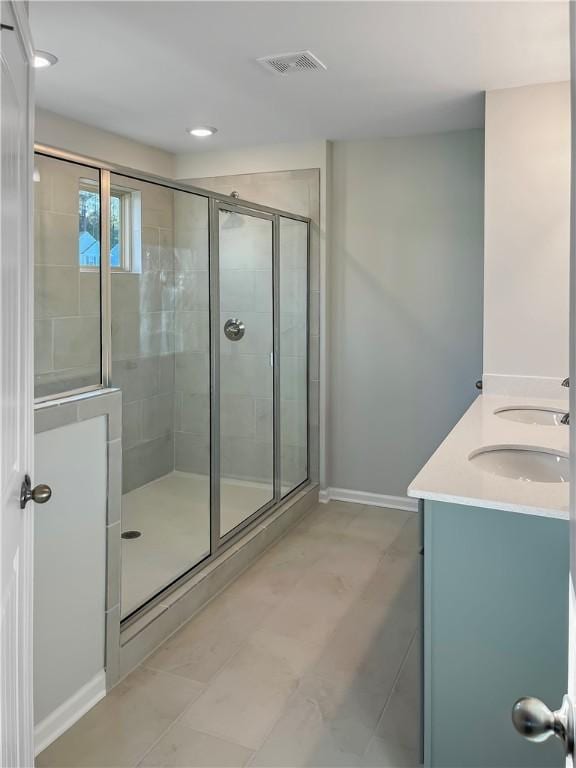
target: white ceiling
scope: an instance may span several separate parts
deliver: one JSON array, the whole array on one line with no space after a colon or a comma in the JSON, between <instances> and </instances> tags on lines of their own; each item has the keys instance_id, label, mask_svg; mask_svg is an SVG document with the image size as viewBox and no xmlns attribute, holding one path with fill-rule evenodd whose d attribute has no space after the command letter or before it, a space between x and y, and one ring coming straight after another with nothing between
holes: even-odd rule
<instances>
[{"instance_id":1,"label":"white ceiling","mask_svg":"<svg viewBox=\"0 0 576 768\"><path fill-rule=\"evenodd\" d=\"M569 79L568 2L311 2L139 2L58 2L39 0L30 3L33 36L37 47L54 53L61 60L55 68L37 72L38 105L56 112L173 152L201 151L240 146L321 139L360 138L468 128L482 125L484 90ZM309 49L327 65L328 71L282 77L269 73L254 62L258 56ZM185 128L204 123L220 128L216 136L202 142L187 135Z\"/></svg>"}]
</instances>

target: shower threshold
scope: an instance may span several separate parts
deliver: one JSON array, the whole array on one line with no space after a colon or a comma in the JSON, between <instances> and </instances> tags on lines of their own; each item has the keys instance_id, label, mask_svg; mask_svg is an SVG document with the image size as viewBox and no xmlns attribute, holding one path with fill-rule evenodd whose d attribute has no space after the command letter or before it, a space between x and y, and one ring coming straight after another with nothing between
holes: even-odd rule
<instances>
[{"instance_id":1,"label":"shower threshold","mask_svg":"<svg viewBox=\"0 0 576 768\"><path fill-rule=\"evenodd\" d=\"M128 616L210 554L210 478L206 475L177 471L173 471L124 495L122 503L122 530L127 532L136 531L142 535L122 540L122 618ZM273 498L270 484L230 478L224 478L221 487L221 506L222 536L230 532Z\"/></svg>"},{"instance_id":2,"label":"shower threshold","mask_svg":"<svg viewBox=\"0 0 576 768\"><path fill-rule=\"evenodd\" d=\"M318 483L307 481L291 492L277 507L265 512L239 534L214 558L202 563L159 597L151 602L124 621L115 647L113 636L109 647L112 672L107 676L109 688L135 667L158 646L230 583L268 548L291 528L318 503Z\"/></svg>"}]
</instances>

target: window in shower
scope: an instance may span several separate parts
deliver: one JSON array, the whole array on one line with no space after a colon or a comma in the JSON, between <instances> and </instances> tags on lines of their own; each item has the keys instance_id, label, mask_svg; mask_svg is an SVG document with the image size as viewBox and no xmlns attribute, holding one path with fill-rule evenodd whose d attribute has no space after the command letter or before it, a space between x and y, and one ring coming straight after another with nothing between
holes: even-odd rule
<instances>
[{"instance_id":1,"label":"window in shower","mask_svg":"<svg viewBox=\"0 0 576 768\"><path fill-rule=\"evenodd\" d=\"M139 226L141 215L139 191L130 189L115 187L110 190L110 245L109 256L111 270L133 271L138 269L140 264L139 253ZM100 267L100 226L99 205L100 199L98 187L87 179L82 179L79 190L79 229L78 252L80 266L85 269Z\"/></svg>"},{"instance_id":2,"label":"window in shower","mask_svg":"<svg viewBox=\"0 0 576 768\"><path fill-rule=\"evenodd\" d=\"M99 258L90 272L82 271L79 259L79 233L82 225L98 242L100 238L100 175L98 169L41 155L35 155L34 189L35 199L35 312L34 316L35 334L34 354L35 360L35 398L45 398L74 390L95 387L101 384L100 307L100 275ZM87 182L90 186L90 202L86 201L84 224L81 224L82 211L79 201L79 190L84 188Z\"/></svg>"},{"instance_id":3,"label":"window in shower","mask_svg":"<svg viewBox=\"0 0 576 768\"><path fill-rule=\"evenodd\" d=\"M210 414L208 198L112 173L110 189L129 189L141 198L141 221L137 236L141 254L141 268L129 272L111 269L112 359L112 384L121 388L123 396L123 481L122 532L135 531L141 535L122 540L122 619L127 617L210 554Z\"/></svg>"}]
</instances>

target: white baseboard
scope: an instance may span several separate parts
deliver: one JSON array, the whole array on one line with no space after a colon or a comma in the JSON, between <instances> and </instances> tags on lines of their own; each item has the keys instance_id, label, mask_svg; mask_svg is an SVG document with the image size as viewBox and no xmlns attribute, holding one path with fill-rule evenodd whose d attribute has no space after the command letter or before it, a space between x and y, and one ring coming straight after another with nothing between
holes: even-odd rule
<instances>
[{"instance_id":1,"label":"white baseboard","mask_svg":"<svg viewBox=\"0 0 576 768\"><path fill-rule=\"evenodd\" d=\"M326 503L332 500L351 502L366 505L391 508L415 512L418 510L418 500L402 496L395 496L365 492L339 488L328 488L320 491L319 500L322 503Z\"/></svg>"},{"instance_id":2,"label":"white baseboard","mask_svg":"<svg viewBox=\"0 0 576 768\"><path fill-rule=\"evenodd\" d=\"M105 673L102 669L87 683L35 727L35 755L37 755L57 738L67 730L99 701L106 695L106 682Z\"/></svg>"}]
</instances>

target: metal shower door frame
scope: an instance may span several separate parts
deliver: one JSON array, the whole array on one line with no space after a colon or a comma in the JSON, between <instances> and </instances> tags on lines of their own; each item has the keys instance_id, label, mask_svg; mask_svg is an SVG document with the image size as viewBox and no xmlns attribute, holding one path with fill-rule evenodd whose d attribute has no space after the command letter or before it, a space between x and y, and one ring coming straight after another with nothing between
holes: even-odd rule
<instances>
[{"instance_id":1,"label":"metal shower door frame","mask_svg":"<svg viewBox=\"0 0 576 768\"><path fill-rule=\"evenodd\" d=\"M280 477L280 351L279 313L280 297L279 270L279 215L258 210L241 204L231 203L225 199L214 198L210 200L209 217L210 343L210 446L211 450L210 507L211 554L215 555L242 531L278 504L281 498ZM243 215L271 222L272 308L273 340L272 362L273 372L273 494L271 500L256 510L238 525L221 536L221 430L220 407L221 402L220 307L220 211Z\"/></svg>"}]
</instances>

